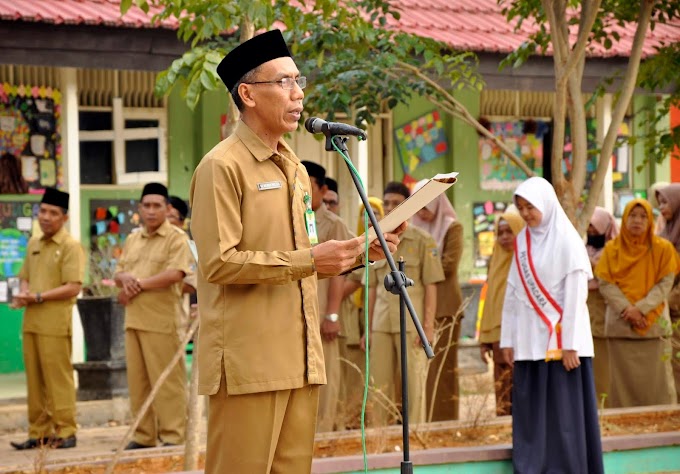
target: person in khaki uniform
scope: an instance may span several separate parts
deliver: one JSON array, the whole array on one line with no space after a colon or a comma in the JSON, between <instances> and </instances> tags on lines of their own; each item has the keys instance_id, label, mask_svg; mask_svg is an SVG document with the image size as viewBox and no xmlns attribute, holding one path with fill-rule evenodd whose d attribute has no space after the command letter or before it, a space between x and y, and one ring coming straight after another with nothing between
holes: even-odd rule
<instances>
[{"instance_id":1,"label":"person in khaki uniform","mask_svg":"<svg viewBox=\"0 0 680 474\"><path fill-rule=\"evenodd\" d=\"M386 261L374 263L369 270L369 318L371 331L370 364L370 371L375 387L380 390L391 400L396 403L395 392L396 381L394 375L400 373L400 339L399 298L386 290L383 283L385 277L390 271ZM414 281L414 286L408 289L414 308L420 319L426 336L431 343L433 339L437 297L437 283L445 279L436 243L432 237L421 229L411 226L402 234L400 243L394 256L396 262L403 256L405 263L405 275ZM427 359L411 318L407 312L408 347L409 419L414 423L425 422L426 395L425 388L427 373ZM391 182L386 187L383 200L385 213L388 213L410 196L409 190L403 183ZM372 419L375 425L382 426L392 422L389 410L379 402L373 404Z\"/></svg>"},{"instance_id":2,"label":"person in khaki uniform","mask_svg":"<svg viewBox=\"0 0 680 474\"><path fill-rule=\"evenodd\" d=\"M48 444L56 448L71 448L76 446L76 422L75 389L71 359L72 341L72 309L82 284L84 273L84 256L80 243L71 237L63 226L68 221L69 194L47 187L40 205L38 220L43 236L31 238L27 247L26 258L19 274L21 281L21 293L13 297L12 308L25 308L22 334L24 359L27 380L29 439L21 443L10 443L18 450L29 449Z\"/></svg>"},{"instance_id":3,"label":"person in khaki uniform","mask_svg":"<svg viewBox=\"0 0 680 474\"><path fill-rule=\"evenodd\" d=\"M319 280L318 287L319 315L323 318L320 326L325 365L327 384L320 388L317 427L317 432L333 431L338 420L338 409L339 395L343 385L342 374L342 365L340 359L340 344L339 337L341 329L339 314L341 305L344 276L335 277ZM339 216L331 212L322 201L327 190L325 182L326 174L324 167L312 162L302 161L311 180L312 197L311 204L315 214L318 239L320 243L332 240L346 240L353 237L345 224Z\"/></svg>"},{"instance_id":4,"label":"person in khaki uniform","mask_svg":"<svg viewBox=\"0 0 680 474\"><path fill-rule=\"evenodd\" d=\"M192 273L185 276L182 286L182 292L183 296L182 307L183 311L180 313L177 325L178 332L178 336L183 339L189 327L189 321L192 315L197 315L196 306L196 299L197 277L195 264L192 259ZM184 200L177 196L169 196L169 205L167 218L170 223L176 227L186 232L185 223L188 213L188 207Z\"/></svg>"},{"instance_id":5,"label":"person in khaki uniform","mask_svg":"<svg viewBox=\"0 0 680 474\"><path fill-rule=\"evenodd\" d=\"M192 273L192 259L186 233L172 225L166 218L168 210L168 195L166 186L158 183L149 183L144 188L139 208L144 225L141 231L130 234L127 238L116 270L115 281L121 289L119 300L125 305L125 334L127 375L132 415L136 416L160 375L168 365L180 346L177 325L182 308L182 279ZM175 445L184 443L186 414L186 374L184 362L180 360L170 373L136 430L132 440L125 449L135 449L155 446L159 439L165 445Z\"/></svg>"},{"instance_id":6,"label":"person in khaki uniform","mask_svg":"<svg viewBox=\"0 0 680 474\"><path fill-rule=\"evenodd\" d=\"M233 134L213 148L202 160L194 173L190 191L192 211L191 231L197 245L199 266L198 293L201 318L198 353L200 394L210 395L205 473L210 474L310 473L318 402L318 386L326 382L318 309L317 276L334 276L362 265L364 238L320 243L312 248L311 241L318 239L311 217L311 183L303 165L281 137L297 129L301 113L305 77L301 77L279 30L272 30L244 42L229 53L216 69L242 114ZM392 252L396 248L403 225L392 234L386 234ZM368 257L372 260L385 257L373 241Z\"/></svg>"}]
</instances>

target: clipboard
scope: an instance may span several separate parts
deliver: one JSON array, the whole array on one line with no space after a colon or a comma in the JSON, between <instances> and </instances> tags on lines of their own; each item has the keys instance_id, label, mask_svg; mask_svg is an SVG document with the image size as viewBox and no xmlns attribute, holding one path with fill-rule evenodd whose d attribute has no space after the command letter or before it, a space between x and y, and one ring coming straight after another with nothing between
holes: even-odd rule
<instances>
[{"instance_id":1,"label":"clipboard","mask_svg":"<svg viewBox=\"0 0 680 474\"><path fill-rule=\"evenodd\" d=\"M391 232L395 229L403 222L408 220L416 213L449 188L456 183L458 174L460 174L456 172L438 174L433 177L423 186L415 192L381 220L378 222L383 233ZM373 241L377 236L375 230L371 227L368 232L368 237L369 241Z\"/></svg>"}]
</instances>

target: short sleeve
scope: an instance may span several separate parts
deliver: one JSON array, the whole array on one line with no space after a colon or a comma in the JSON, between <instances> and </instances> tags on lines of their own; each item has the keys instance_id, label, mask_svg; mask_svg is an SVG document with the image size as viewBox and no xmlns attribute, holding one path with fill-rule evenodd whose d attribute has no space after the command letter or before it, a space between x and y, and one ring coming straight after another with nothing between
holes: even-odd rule
<instances>
[{"instance_id":1,"label":"short sleeve","mask_svg":"<svg viewBox=\"0 0 680 474\"><path fill-rule=\"evenodd\" d=\"M437 245L433 238L428 236L421 247L422 275L422 281L424 285L434 284L444 280L445 278Z\"/></svg>"},{"instance_id":2,"label":"short sleeve","mask_svg":"<svg viewBox=\"0 0 680 474\"><path fill-rule=\"evenodd\" d=\"M79 242L74 240L65 245L63 258L62 259L61 274L62 284L73 283L82 283L84 279L85 263L84 252Z\"/></svg>"},{"instance_id":3,"label":"short sleeve","mask_svg":"<svg viewBox=\"0 0 680 474\"><path fill-rule=\"evenodd\" d=\"M185 276L194 274L193 256L190 249L188 236L182 232L182 234L174 231L170 234L172 240L170 245L169 254L169 258L166 265L166 270L178 270L183 272Z\"/></svg>"}]
</instances>

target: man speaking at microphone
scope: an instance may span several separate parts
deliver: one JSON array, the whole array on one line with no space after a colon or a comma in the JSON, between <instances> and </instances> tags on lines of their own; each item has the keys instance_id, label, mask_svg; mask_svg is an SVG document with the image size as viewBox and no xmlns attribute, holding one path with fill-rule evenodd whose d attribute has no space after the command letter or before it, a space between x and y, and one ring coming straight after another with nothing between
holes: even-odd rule
<instances>
[{"instance_id":1,"label":"man speaking at microphone","mask_svg":"<svg viewBox=\"0 0 680 474\"><path fill-rule=\"evenodd\" d=\"M363 265L364 237L319 243L314 218L310 180L303 165L283 139L284 134L296 131L303 108L305 77L301 76L278 29L261 34L231 50L216 69L242 115L232 135L213 148L202 160L193 176L190 194L193 207L191 229L197 245L199 261L198 295L201 311L200 342L198 352L200 393L210 395L206 465L205 473L310 473L317 410L319 385L326 383L318 314L317 279L340 274ZM392 252L396 250L404 224L392 234L385 234ZM371 243L370 260L384 258L377 241Z\"/></svg>"}]
</instances>

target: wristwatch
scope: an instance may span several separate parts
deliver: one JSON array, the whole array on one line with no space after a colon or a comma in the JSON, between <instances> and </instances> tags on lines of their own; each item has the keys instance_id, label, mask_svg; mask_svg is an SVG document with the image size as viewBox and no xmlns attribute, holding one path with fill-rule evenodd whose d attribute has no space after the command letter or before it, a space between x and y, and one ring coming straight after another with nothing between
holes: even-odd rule
<instances>
[{"instance_id":1,"label":"wristwatch","mask_svg":"<svg viewBox=\"0 0 680 474\"><path fill-rule=\"evenodd\" d=\"M43 300L42 296L40 292L37 292L35 296L35 302L39 304L43 302Z\"/></svg>"},{"instance_id":2,"label":"wristwatch","mask_svg":"<svg viewBox=\"0 0 680 474\"><path fill-rule=\"evenodd\" d=\"M325 319L331 322L337 322L339 318L339 315L336 313L330 313L325 316Z\"/></svg>"}]
</instances>

